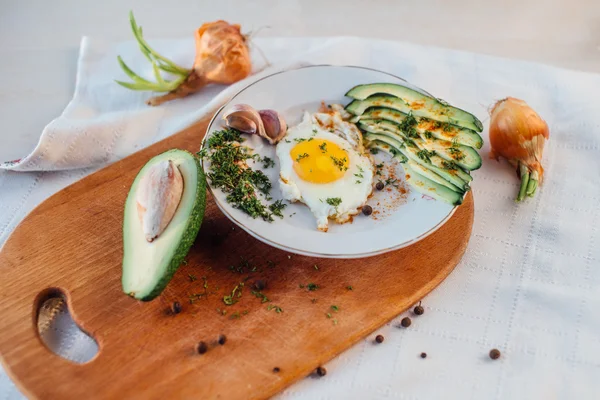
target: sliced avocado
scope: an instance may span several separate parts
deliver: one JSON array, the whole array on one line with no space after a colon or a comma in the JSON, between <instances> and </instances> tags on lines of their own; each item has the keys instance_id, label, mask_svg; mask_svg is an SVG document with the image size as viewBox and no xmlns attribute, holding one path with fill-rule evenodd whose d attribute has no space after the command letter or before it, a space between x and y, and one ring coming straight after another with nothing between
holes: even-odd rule
<instances>
[{"instance_id":1,"label":"sliced avocado","mask_svg":"<svg viewBox=\"0 0 600 400\"><path fill-rule=\"evenodd\" d=\"M418 148L436 152L441 157L450 162L453 162L459 166L467 170L474 170L480 168L482 164L482 159L476 150L471 147L460 145L447 141L433 138L425 139L418 135L409 138L401 128L400 126L392 122L385 120L368 120L359 122L359 127L364 130L368 130L371 132L389 132L403 138L407 144L414 143Z\"/></svg>"},{"instance_id":2,"label":"sliced avocado","mask_svg":"<svg viewBox=\"0 0 600 400\"><path fill-rule=\"evenodd\" d=\"M434 198L454 205L458 205L462 204L464 195L462 193L458 193L423 176L418 173L407 164L403 164L407 182L415 189L419 192Z\"/></svg>"},{"instance_id":3,"label":"sliced avocado","mask_svg":"<svg viewBox=\"0 0 600 400\"><path fill-rule=\"evenodd\" d=\"M476 132L470 129L464 128L454 125L433 121L426 118L416 118L415 128L421 137L426 138L430 136L443 140L451 141L460 144L479 149L482 147L483 143L482 137ZM363 122L382 119L396 124L401 125L408 116L408 114L395 110L383 107L376 107L368 110L360 116L353 117L355 123L359 120Z\"/></svg>"},{"instance_id":4,"label":"sliced avocado","mask_svg":"<svg viewBox=\"0 0 600 400\"><path fill-rule=\"evenodd\" d=\"M123 261L122 288L125 293L139 300L148 301L159 295L167 285L187 254L196 237L203 219L206 202L206 183L203 171L198 158L190 152L174 149L154 157L140 170L132 185L125 203L123 231L123 246L124 250ZM145 237L138 213L136 195L143 177L155 164L170 160L178 169L183 179L183 193L173 217L159 236L150 243Z\"/></svg>"},{"instance_id":5,"label":"sliced avocado","mask_svg":"<svg viewBox=\"0 0 600 400\"><path fill-rule=\"evenodd\" d=\"M479 119L466 111L452 106L441 100L417 91L399 84L385 83L362 84L354 87L347 92L346 96L356 99L346 108L351 114L360 115L368 108L378 106L382 106L392 108L407 113L412 110L413 115L425 117L442 122L446 122L470 129L479 132L483 131L483 125ZM389 102L385 102L386 96Z\"/></svg>"}]
</instances>

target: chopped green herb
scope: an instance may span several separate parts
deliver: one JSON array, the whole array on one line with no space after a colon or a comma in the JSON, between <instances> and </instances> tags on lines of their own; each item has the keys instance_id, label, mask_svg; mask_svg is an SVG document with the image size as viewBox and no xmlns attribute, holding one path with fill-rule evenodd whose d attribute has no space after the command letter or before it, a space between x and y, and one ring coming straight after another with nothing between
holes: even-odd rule
<instances>
[{"instance_id":1,"label":"chopped green herb","mask_svg":"<svg viewBox=\"0 0 600 400\"><path fill-rule=\"evenodd\" d=\"M298 155L295 161L298 162L303 159L309 157L309 154L307 153L303 153Z\"/></svg>"},{"instance_id":2,"label":"chopped green herb","mask_svg":"<svg viewBox=\"0 0 600 400\"><path fill-rule=\"evenodd\" d=\"M435 151L429 151L425 149L424 149L417 152L417 156L424 161L431 162L430 157L431 157L437 154L436 153Z\"/></svg>"},{"instance_id":3,"label":"chopped green herb","mask_svg":"<svg viewBox=\"0 0 600 400\"><path fill-rule=\"evenodd\" d=\"M391 185L397 188L399 186L397 182L397 179L391 178L387 178L385 182L386 187L387 185Z\"/></svg>"},{"instance_id":4,"label":"chopped green herb","mask_svg":"<svg viewBox=\"0 0 600 400\"><path fill-rule=\"evenodd\" d=\"M451 154L452 158L458 161L459 161L465 158L466 157L464 153L459 149L455 147L450 147L447 149L450 154Z\"/></svg>"},{"instance_id":5,"label":"chopped green herb","mask_svg":"<svg viewBox=\"0 0 600 400\"><path fill-rule=\"evenodd\" d=\"M188 276L191 282L193 282L197 280L196 276L192 274L188 274Z\"/></svg>"},{"instance_id":6,"label":"chopped green herb","mask_svg":"<svg viewBox=\"0 0 600 400\"><path fill-rule=\"evenodd\" d=\"M306 140L305 138L296 138L293 140L297 143L300 143Z\"/></svg>"},{"instance_id":7,"label":"chopped green herb","mask_svg":"<svg viewBox=\"0 0 600 400\"><path fill-rule=\"evenodd\" d=\"M264 169L265 168L270 168L275 166L275 164L274 160L268 157L264 157L262 160Z\"/></svg>"},{"instance_id":8,"label":"chopped green herb","mask_svg":"<svg viewBox=\"0 0 600 400\"><path fill-rule=\"evenodd\" d=\"M307 285L307 289L310 291L316 291L319 287L320 286L314 283L310 283Z\"/></svg>"},{"instance_id":9,"label":"chopped green herb","mask_svg":"<svg viewBox=\"0 0 600 400\"><path fill-rule=\"evenodd\" d=\"M270 205L269 208L273 215L283 218L282 210L288 205L282 202L282 200L277 200L277 201Z\"/></svg>"},{"instance_id":10,"label":"chopped green herb","mask_svg":"<svg viewBox=\"0 0 600 400\"><path fill-rule=\"evenodd\" d=\"M233 320L234 319L239 319L240 317L240 315L238 311L235 312L229 316L229 319Z\"/></svg>"},{"instance_id":11,"label":"chopped green herb","mask_svg":"<svg viewBox=\"0 0 600 400\"><path fill-rule=\"evenodd\" d=\"M291 141L287 139L283 140L287 143L291 143Z\"/></svg>"},{"instance_id":12,"label":"chopped green herb","mask_svg":"<svg viewBox=\"0 0 600 400\"><path fill-rule=\"evenodd\" d=\"M282 313L283 311L284 310L280 307L276 305L268 305L267 310L275 310L276 313Z\"/></svg>"},{"instance_id":13,"label":"chopped green herb","mask_svg":"<svg viewBox=\"0 0 600 400\"><path fill-rule=\"evenodd\" d=\"M238 130L226 129L212 133L207 142L210 153L206 152L205 156L209 157L211 167L207 174L208 178L213 186L228 194L226 200L235 208L242 210L253 218L260 217L267 221L273 221L272 215L265 206L258 198L257 190L263 194L268 200L270 191L272 187L270 180L262 171L257 171L247 167L246 159L257 159L257 155L252 155L248 147L239 145L243 140Z\"/></svg>"},{"instance_id":14,"label":"chopped green herb","mask_svg":"<svg viewBox=\"0 0 600 400\"><path fill-rule=\"evenodd\" d=\"M348 159L345 157L341 158L341 159L334 156L330 156L335 166L339 168L340 171L345 171L349 168L346 166L345 165Z\"/></svg>"},{"instance_id":15,"label":"chopped green herb","mask_svg":"<svg viewBox=\"0 0 600 400\"><path fill-rule=\"evenodd\" d=\"M322 153L326 153L327 151L327 144L328 143L324 142L320 145L319 144L319 149L320 149Z\"/></svg>"},{"instance_id":16,"label":"chopped green herb","mask_svg":"<svg viewBox=\"0 0 600 400\"><path fill-rule=\"evenodd\" d=\"M306 141L309 142L313 140L315 139L312 137L311 137Z\"/></svg>"},{"instance_id":17,"label":"chopped green herb","mask_svg":"<svg viewBox=\"0 0 600 400\"><path fill-rule=\"evenodd\" d=\"M331 313L326 313L326 317L330 319L332 318L332 317Z\"/></svg>"},{"instance_id":18,"label":"chopped green herb","mask_svg":"<svg viewBox=\"0 0 600 400\"><path fill-rule=\"evenodd\" d=\"M353 286L349 285L346 287L347 290L352 291L353 290Z\"/></svg>"},{"instance_id":19,"label":"chopped green herb","mask_svg":"<svg viewBox=\"0 0 600 400\"><path fill-rule=\"evenodd\" d=\"M370 148L370 153L374 155L378 154L379 150L378 149L373 147L374 148Z\"/></svg>"},{"instance_id":20,"label":"chopped green herb","mask_svg":"<svg viewBox=\"0 0 600 400\"><path fill-rule=\"evenodd\" d=\"M312 133L316 135L317 134L317 130L318 129L314 128L312 129Z\"/></svg>"},{"instance_id":21,"label":"chopped green herb","mask_svg":"<svg viewBox=\"0 0 600 400\"><path fill-rule=\"evenodd\" d=\"M458 169L458 167L456 163L452 161L448 161L444 160L443 162L442 160L442 166L446 169L451 170L449 171L454 171Z\"/></svg>"},{"instance_id":22,"label":"chopped green herb","mask_svg":"<svg viewBox=\"0 0 600 400\"><path fill-rule=\"evenodd\" d=\"M332 320L333 324L333 325L337 325L338 322L336 318L335 318Z\"/></svg>"},{"instance_id":23,"label":"chopped green herb","mask_svg":"<svg viewBox=\"0 0 600 400\"><path fill-rule=\"evenodd\" d=\"M271 302L270 301L270 300L266 295L261 292L255 291L250 292L256 297L261 299L261 303Z\"/></svg>"},{"instance_id":24,"label":"chopped green herb","mask_svg":"<svg viewBox=\"0 0 600 400\"><path fill-rule=\"evenodd\" d=\"M424 134L425 138L428 139L433 139L434 137L432 132L430 131L425 131Z\"/></svg>"},{"instance_id":25,"label":"chopped green herb","mask_svg":"<svg viewBox=\"0 0 600 400\"><path fill-rule=\"evenodd\" d=\"M453 129L452 125L451 125L447 123L445 123L443 127L443 131L446 132L452 132L453 130Z\"/></svg>"},{"instance_id":26,"label":"chopped green herb","mask_svg":"<svg viewBox=\"0 0 600 400\"><path fill-rule=\"evenodd\" d=\"M381 170L383 169L384 165L385 164L381 163L375 165L376 169L376 175L382 175L382 171Z\"/></svg>"},{"instance_id":27,"label":"chopped green herb","mask_svg":"<svg viewBox=\"0 0 600 400\"><path fill-rule=\"evenodd\" d=\"M338 312L339 311L339 307L336 305L331 305L330 307L334 312Z\"/></svg>"},{"instance_id":28,"label":"chopped green herb","mask_svg":"<svg viewBox=\"0 0 600 400\"><path fill-rule=\"evenodd\" d=\"M242 293L242 289L245 283L241 282L239 284L235 286L230 295L227 295L223 297L223 302L227 305L232 305L238 302L239 297L241 297Z\"/></svg>"},{"instance_id":29,"label":"chopped green herb","mask_svg":"<svg viewBox=\"0 0 600 400\"><path fill-rule=\"evenodd\" d=\"M334 197L336 198L328 198L326 199L326 203L332 206L336 207L340 205L342 201L342 199L338 197Z\"/></svg>"}]
</instances>

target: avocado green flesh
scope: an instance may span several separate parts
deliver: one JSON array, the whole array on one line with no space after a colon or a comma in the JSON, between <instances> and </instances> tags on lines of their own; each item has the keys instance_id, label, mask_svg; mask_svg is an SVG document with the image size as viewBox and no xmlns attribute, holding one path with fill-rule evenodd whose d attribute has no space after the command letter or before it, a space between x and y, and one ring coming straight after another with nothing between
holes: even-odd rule
<instances>
[{"instance_id":1,"label":"avocado green flesh","mask_svg":"<svg viewBox=\"0 0 600 400\"><path fill-rule=\"evenodd\" d=\"M418 118L417 120L418 124L415 127L416 131L423 137L429 132L435 138L443 140L452 141L462 145L468 146L479 149L482 147L483 143L482 137L476 132L472 130L452 125L438 126L426 119ZM365 122L382 120L397 124L401 124L409 114L383 107L381 108L372 108L368 110L360 116L355 116L355 122L359 120Z\"/></svg>"},{"instance_id":2,"label":"avocado green flesh","mask_svg":"<svg viewBox=\"0 0 600 400\"><path fill-rule=\"evenodd\" d=\"M439 184L419 174L408 165L404 164L403 167L405 171L407 182L419 192L426 195L453 205L460 205L463 200L463 194L454 191L445 186Z\"/></svg>"},{"instance_id":3,"label":"avocado green flesh","mask_svg":"<svg viewBox=\"0 0 600 400\"><path fill-rule=\"evenodd\" d=\"M410 138L420 149L424 149L437 152L436 153L441 157L448 161L452 161L461 167L468 170L474 170L480 168L482 164L481 158L475 149L468 146L456 145L451 142L435 139ZM376 133L389 133L400 137L405 141L408 139L398 125L388 121L382 120L378 120L374 123L364 122L358 122L361 129ZM461 155L460 160L455 154L451 152L453 151Z\"/></svg>"},{"instance_id":4,"label":"avocado green flesh","mask_svg":"<svg viewBox=\"0 0 600 400\"><path fill-rule=\"evenodd\" d=\"M402 85L389 83L375 83L359 85L354 87L347 92L346 96L356 99L346 109L350 112L356 115L361 115L367 108L377 106L389 106L373 103L386 99L391 100L391 104L396 105L389 107L405 112L412 111L413 115L426 117L431 119L453 124L479 132L483 131L483 125L479 119L473 115L461 109L452 106L440 100Z\"/></svg>"},{"instance_id":5,"label":"avocado green flesh","mask_svg":"<svg viewBox=\"0 0 600 400\"><path fill-rule=\"evenodd\" d=\"M187 254L197 235L204 215L206 198L205 178L198 159L193 154L183 150L174 149L161 154L151 159L139 172L132 185L125 204L123 232L123 245L124 249L123 264L122 287L125 293L139 300L148 301L159 295L169 282ZM184 184L182 198L172 219L158 238L151 242L147 241L143 232L137 209L136 192L141 179L151 166L165 160L171 160L181 172Z\"/></svg>"}]
</instances>

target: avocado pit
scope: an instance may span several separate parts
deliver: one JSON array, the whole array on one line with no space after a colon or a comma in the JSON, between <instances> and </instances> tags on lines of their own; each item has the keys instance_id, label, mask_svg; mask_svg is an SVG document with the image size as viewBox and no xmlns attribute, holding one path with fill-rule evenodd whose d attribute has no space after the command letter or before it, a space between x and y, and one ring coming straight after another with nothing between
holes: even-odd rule
<instances>
[{"instance_id":1,"label":"avocado pit","mask_svg":"<svg viewBox=\"0 0 600 400\"><path fill-rule=\"evenodd\" d=\"M152 166L142 178L136 196L136 202L138 215L146 241L151 242L160 236L171 221L177 209L183 194L184 184L182 175L177 166L170 160L164 160Z\"/></svg>"}]
</instances>

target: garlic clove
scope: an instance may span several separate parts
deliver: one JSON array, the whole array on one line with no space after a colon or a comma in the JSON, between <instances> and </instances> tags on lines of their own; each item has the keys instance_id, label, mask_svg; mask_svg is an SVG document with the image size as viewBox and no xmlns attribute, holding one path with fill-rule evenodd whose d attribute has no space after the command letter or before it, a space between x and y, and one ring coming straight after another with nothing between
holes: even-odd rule
<instances>
[{"instance_id":1,"label":"garlic clove","mask_svg":"<svg viewBox=\"0 0 600 400\"><path fill-rule=\"evenodd\" d=\"M249 105L243 104L238 104L229 108L225 113L223 117L228 127L236 129L243 133L252 134L257 134L267 140L271 144L276 144L284 137L287 130L287 124L280 114L274 110L265 110L257 111Z\"/></svg>"},{"instance_id":2,"label":"garlic clove","mask_svg":"<svg viewBox=\"0 0 600 400\"><path fill-rule=\"evenodd\" d=\"M243 133L250 134L257 134L257 126L255 122L243 116L234 114L229 116L227 120L227 124L230 128L234 128Z\"/></svg>"},{"instance_id":3,"label":"garlic clove","mask_svg":"<svg viewBox=\"0 0 600 400\"><path fill-rule=\"evenodd\" d=\"M254 134L258 134L263 137L266 137L264 126L261 118L258 112L250 106L245 104L236 104L229 109L223 116L226 122L226 125L231 128L236 129L244 133Z\"/></svg>"},{"instance_id":4,"label":"garlic clove","mask_svg":"<svg viewBox=\"0 0 600 400\"><path fill-rule=\"evenodd\" d=\"M277 111L273 110L261 110L258 112L262 120L265 130L266 138L271 144L275 144L282 139L285 134L287 130L287 125L285 121Z\"/></svg>"},{"instance_id":5,"label":"garlic clove","mask_svg":"<svg viewBox=\"0 0 600 400\"><path fill-rule=\"evenodd\" d=\"M150 242L159 237L171 221L177 209L182 197L183 191L183 178L181 173L175 164L170 160L166 160L152 166L141 179L136 195L138 215L146 241Z\"/></svg>"}]
</instances>

